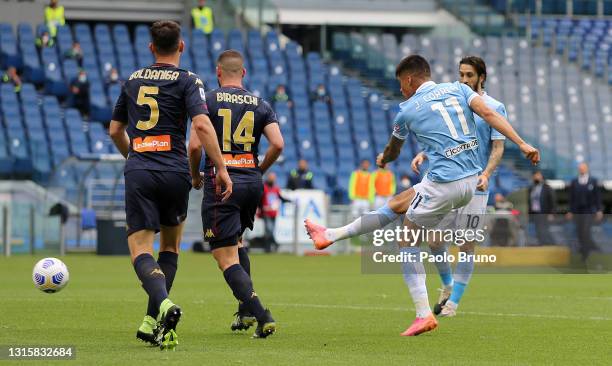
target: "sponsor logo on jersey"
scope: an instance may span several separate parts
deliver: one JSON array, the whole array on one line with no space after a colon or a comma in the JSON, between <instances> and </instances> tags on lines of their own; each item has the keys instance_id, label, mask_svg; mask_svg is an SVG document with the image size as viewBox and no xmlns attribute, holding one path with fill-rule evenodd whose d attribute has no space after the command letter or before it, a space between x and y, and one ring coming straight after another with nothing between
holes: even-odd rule
<instances>
[{"instance_id":1,"label":"sponsor logo on jersey","mask_svg":"<svg viewBox=\"0 0 612 366\"><path fill-rule=\"evenodd\" d=\"M255 159L253 154L247 153L249 154L235 154L237 155L229 154L223 154L224 161L227 167L242 168L254 168L256 167L255 163Z\"/></svg>"},{"instance_id":2,"label":"sponsor logo on jersey","mask_svg":"<svg viewBox=\"0 0 612 366\"><path fill-rule=\"evenodd\" d=\"M145 152L166 151L171 151L171 139L170 135L161 135L159 136L147 136L143 138L141 137L134 138L132 144L134 151L141 153Z\"/></svg>"},{"instance_id":3,"label":"sponsor logo on jersey","mask_svg":"<svg viewBox=\"0 0 612 366\"><path fill-rule=\"evenodd\" d=\"M445 156L446 158L450 158L459 154L467 150L472 150L477 148L479 144L477 139L475 139L465 143L449 148L445 150Z\"/></svg>"}]
</instances>

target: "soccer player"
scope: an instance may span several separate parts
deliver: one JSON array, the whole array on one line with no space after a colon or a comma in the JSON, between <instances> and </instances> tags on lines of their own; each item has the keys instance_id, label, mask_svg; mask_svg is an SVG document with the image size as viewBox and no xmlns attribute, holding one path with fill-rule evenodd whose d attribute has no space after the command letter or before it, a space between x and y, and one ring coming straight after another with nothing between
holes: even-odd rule
<instances>
[{"instance_id":1,"label":"soccer player","mask_svg":"<svg viewBox=\"0 0 612 366\"><path fill-rule=\"evenodd\" d=\"M231 194L232 184L221 154L215 131L208 117L203 85L197 75L178 68L181 54L184 48L179 24L171 21L157 21L150 28L151 40L149 47L155 58L155 64L134 72L124 86L115 106L109 129L110 136L121 153L127 159L124 172L126 192L125 196L128 243L135 271L149 297L147 313L137 333L138 339L158 345L163 349L174 348L177 343L176 326L182 314L181 309L168 298L177 269L179 247L184 221L186 217L189 192L192 187L185 143L187 122L187 115L192 119L192 126L204 144L207 154L216 168L218 182L226 188L222 197L226 198ZM154 235L160 231L160 250L158 260L153 257Z\"/></svg>"},{"instance_id":2,"label":"soccer player","mask_svg":"<svg viewBox=\"0 0 612 366\"><path fill-rule=\"evenodd\" d=\"M479 141L478 152L479 164L482 170L473 196L469 203L456 211L456 219L457 228L476 230L483 228L485 221L483 215L485 214L489 195L488 182L501 160L504 150L504 136L494 129L479 116L474 113L474 118L476 125L476 133ZM446 261L435 262L443 284L438 302L434 307L434 314L446 317L456 316L457 307L474 270L473 253L474 255L474 242L468 242L458 247L460 251L467 253L466 260L457 263L455 273L452 273L450 264ZM484 99L486 105L507 119L505 105L490 96L483 90L487 76L485 60L475 56L469 56L462 59L459 64L459 74L460 82L467 85ZM446 245L430 244L431 253L442 258L446 258ZM411 165L414 172L419 174L419 167L427 157L422 151L413 160Z\"/></svg>"},{"instance_id":3,"label":"soccer player","mask_svg":"<svg viewBox=\"0 0 612 366\"><path fill-rule=\"evenodd\" d=\"M523 141L505 118L488 108L482 98L466 85L458 82L437 84L432 81L429 63L420 55L412 55L403 59L396 68L396 76L400 83L402 93L407 100L400 105L400 110L395 119L393 133L383 153L378 156L376 165L381 166L396 159L399 155L404 140L410 131L414 132L430 161L430 170L420 183L396 196L380 209L359 218L348 225L335 229L329 229L306 220L305 227L318 249L323 249L338 240L365 233L386 225L396 218L398 214L407 213L403 224L410 230L436 227L452 209L464 206L470 201L475 190L481 169L478 163L477 151L478 145L475 122L470 109L519 146L524 155L535 164L539 161L539 151ZM425 280L424 263L408 261L402 264L404 278L416 308L416 319L401 336L413 336L435 329L438 324L430 309ZM405 257L419 257L420 249L416 243L400 241L399 246Z\"/></svg>"},{"instance_id":4,"label":"soccer player","mask_svg":"<svg viewBox=\"0 0 612 366\"><path fill-rule=\"evenodd\" d=\"M226 281L240 305L232 329L246 330L257 321L258 325L254 334L254 338L265 338L275 332L276 324L269 311L263 307L254 289L250 275L250 262L245 248L241 248L241 237L246 228L252 229L255 215L263 193L262 175L277 159L282 151L284 144L275 113L267 102L244 89L242 82L246 72L243 57L240 52L233 50L226 50L218 56L216 71L220 87L206 93L207 104L214 127L217 133L224 160L234 184L233 193L229 200L223 202L215 190L219 182L215 178L213 164L207 158L204 170L204 197L202 205L202 216L204 236L211 246L212 253ZM197 177L201 152L195 141L189 148L192 175ZM270 144L262 162L258 163L258 145L262 135L266 137Z\"/></svg>"}]
</instances>

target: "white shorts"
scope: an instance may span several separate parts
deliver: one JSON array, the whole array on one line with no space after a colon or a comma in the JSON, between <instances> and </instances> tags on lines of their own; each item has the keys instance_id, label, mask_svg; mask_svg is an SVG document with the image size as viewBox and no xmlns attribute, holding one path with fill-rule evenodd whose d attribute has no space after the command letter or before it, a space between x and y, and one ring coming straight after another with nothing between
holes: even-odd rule
<instances>
[{"instance_id":1,"label":"white shorts","mask_svg":"<svg viewBox=\"0 0 612 366\"><path fill-rule=\"evenodd\" d=\"M393 196L378 196L378 194L375 198L374 204L374 208L377 209L385 205L392 197Z\"/></svg>"},{"instance_id":2,"label":"white shorts","mask_svg":"<svg viewBox=\"0 0 612 366\"><path fill-rule=\"evenodd\" d=\"M419 183L413 187L416 193L406 213L406 217L415 224L427 228L437 228L447 215L447 214L468 204L474 195L477 183L477 174L454 181L442 183L438 182L433 182L426 177Z\"/></svg>"},{"instance_id":3,"label":"white shorts","mask_svg":"<svg viewBox=\"0 0 612 366\"><path fill-rule=\"evenodd\" d=\"M458 229L472 229L477 230L483 228L486 222L486 213L489 194L488 192L484 194L481 192L474 194L468 204L454 211L456 213L455 226Z\"/></svg>"}]
</instances>

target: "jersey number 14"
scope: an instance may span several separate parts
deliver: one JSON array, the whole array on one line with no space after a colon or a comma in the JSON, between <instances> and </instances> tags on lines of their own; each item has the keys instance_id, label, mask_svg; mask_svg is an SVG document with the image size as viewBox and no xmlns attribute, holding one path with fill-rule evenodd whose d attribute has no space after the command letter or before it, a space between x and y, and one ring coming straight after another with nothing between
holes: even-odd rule
<instances>
[{"instance_id":1,"label":"jersey number 14","mask_svg":"<svg viewBox=\"0 0 612 366\"><path fill-rule=\"evenodd\" d=\"M253 136L254 122L254 111L246 111L233 134L232 131L232 113L231 109L223 108L218 110L218 116L223 117L223 134L222 138L223 144L222 151L232 151L231 143L243 145L243 150L249 152L252 148L252 144L256 141Z\"/></svg>"}]
</instances>

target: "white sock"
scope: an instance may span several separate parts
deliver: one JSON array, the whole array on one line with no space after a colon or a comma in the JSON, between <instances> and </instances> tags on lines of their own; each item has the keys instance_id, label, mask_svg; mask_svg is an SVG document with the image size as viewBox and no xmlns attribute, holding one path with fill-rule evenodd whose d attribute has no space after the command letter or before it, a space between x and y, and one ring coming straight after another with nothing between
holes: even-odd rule
<instances>
[{"instance_id":1,"label":"white sock","mask_svg":"<svg viewBox=\"0 0 612 366\"><path fill-rule=\"evenodd\" d=\"M381 229L399 217L400 215L393 212L386 204L379 209L366 213L347 225L333 229L327 229L325 232L325 237L332 242L372 232L377 229Z\"/></svg>"},{"instance_id":2,"label":"white sock","mask_svg":"<svg viewBox=\"0 0 612 366\"><path fill-rule=\"evenodd\" d=\"M429 303L426 285L426 274L424 266L422 262L418 261L420 251L420 247L408 247L399 249L401 252L410 253L410 254L414 253L414 257L418 259L414 262L408 262L402 263L403 276L415 306L417 318L425 318L431 314L431 309Z\"/></svg>"}]
</instances>

